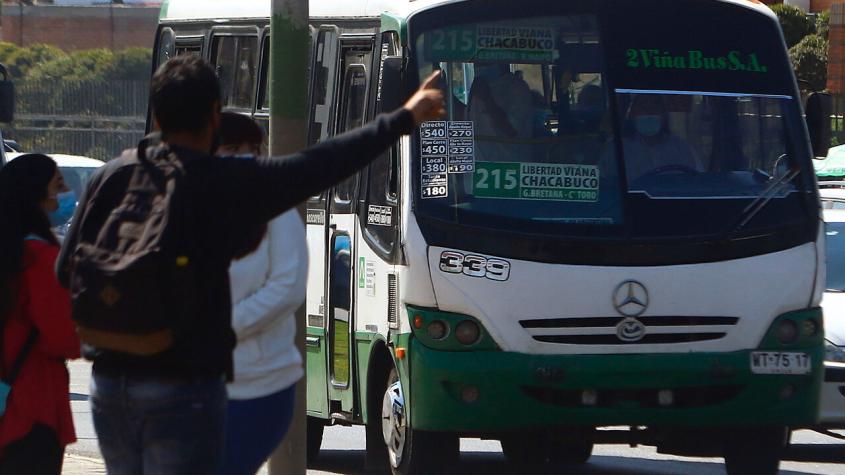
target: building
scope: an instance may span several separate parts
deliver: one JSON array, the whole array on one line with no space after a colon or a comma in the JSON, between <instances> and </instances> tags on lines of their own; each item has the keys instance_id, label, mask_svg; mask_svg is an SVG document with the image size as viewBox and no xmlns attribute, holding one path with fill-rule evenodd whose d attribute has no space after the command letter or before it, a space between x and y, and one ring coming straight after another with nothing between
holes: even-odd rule
<instances>
[{"instance_id":1,"label":"building","mask_svg":"<svg viewBox=\"0 0 845 475\"><path fill-rule=\"evenodd\" d=\"M124 4L113 4L97 0L56 0L54 4L42 4L28 5L23 2L3 2L0 17L0 41L7 41L23 47L38 43L50 44L67 51L97 48L116 50L132 47L152 47L155 36L161 1L145 0L123 0Z\"/></svg>"}]
</instances>

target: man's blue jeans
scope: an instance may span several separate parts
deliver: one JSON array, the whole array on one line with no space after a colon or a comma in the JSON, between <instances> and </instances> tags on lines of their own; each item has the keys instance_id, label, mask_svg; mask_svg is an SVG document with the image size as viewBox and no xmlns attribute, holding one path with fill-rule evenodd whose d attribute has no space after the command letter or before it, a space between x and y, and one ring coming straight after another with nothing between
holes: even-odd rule
<instances>
[{"instance_id":1,"label":"man's blue jeans","mask_svg":"<svg viewBox=\"0 0 845 475\"><path fill-rule=\"evenodd\" d=\"M123 377L110 377L94 372L91 381L91 407L99 444L109 475L206 475L215 473L222 460L224 445L224 429L227 397L223 377L187 380Z\"/></svg>"}]
</instances>

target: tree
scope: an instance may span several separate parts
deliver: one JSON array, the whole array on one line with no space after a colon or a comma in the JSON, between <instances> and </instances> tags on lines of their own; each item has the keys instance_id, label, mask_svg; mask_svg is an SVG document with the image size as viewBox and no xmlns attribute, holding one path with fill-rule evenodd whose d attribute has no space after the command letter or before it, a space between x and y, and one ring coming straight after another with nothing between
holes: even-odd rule
<instances>
[{"instance_id":1,"label":"tree","mask_svg":"<svg viewBox=\"0 0 845 475\"><path fill-rule=\"evenodd\" d=\"M151 75L152 51L150 48L129 48L115 53L114 58L114 67L112 79L119 80L147 80Z\"/></svg>"},{"instance_id":2,"label":"tree","mask_svg":"<svg viewBox=\"0 0 845 475\"><path fill-rule=\"evenodd\" d=\"M771 5L771 8L778 18L783 32L787 47L791 48L796 45L806 36L815 30L815 24L800 8L790 5L781 4Z\"/></svg>"},{"instance_id":3,"label":"tree","mask_svg":"<svg viewBox=\"0 0 845 475\"><path fill-rule=\"evenodd\" d=\"M0 61L7 66L12 77L18 79L25 77L32 69L45 63L67 56L64 52L54 46L43 44L35 44L29 47L23 48L8 42L2 42L0 45Z\"/></svg>"},{"instance_id":4,"label":"tree","mask_svg":"<svg viewBox=\"0 0 845 475\"><path fill-rule=\"evenodd\" d=\"M789 51L792 64L798 79L806 81L811 85L814 90L825 90L827 79L828 45L826 40L819 35L813 34L805 37Z\"/></svg>"},{"instance_id":5,"label":"tree","mask_svg":"<svg viewBox=\"0 0 845 475\"><path fill-rule=\"evenodd\" d=\"M114 58L114 53L105 49L91 49L78 51L42 64L32 70L28 76L31 80L57 79L76 81L106 80L111 78L115 69Z\"/></svg>"},{"instance_id":6,"label":"tree","mask_svg":"<svg viewBox=\"0 0 845 475\"><path fill-rule=\"evenodd\" d=\"M830 39L829 38L829 26L830 14L829 9L820 13L816 16L815 25L815 33L820 36L826 40Z\"/></svg>"}]
</instances>

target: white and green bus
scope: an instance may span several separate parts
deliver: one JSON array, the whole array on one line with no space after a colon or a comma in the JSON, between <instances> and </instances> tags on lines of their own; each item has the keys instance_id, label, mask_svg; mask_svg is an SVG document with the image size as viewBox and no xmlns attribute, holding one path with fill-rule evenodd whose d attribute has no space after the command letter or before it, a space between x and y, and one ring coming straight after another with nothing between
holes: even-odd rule
<instances>
[{"instance_id":1,"label":"white and green bus","mask_svg":"<svg viewBox=\"0 0 845 475\"><path fill-rule=\"evenodd\" d=\"M824 356L820 300L824 287L823 236L811 157L824 152L824 127L808 127L777 19L761 2L745 0L367 0L321 0L310 3L311 48L308 139L311 144L354 127L395 106L434 69L442 69L449 116L424 125L359 174L308 201L307 385L309 458L317 456L324 425L365 425L368 464L389 464L395 474L435 473L458 457L460 436L499 439L509 460L549 464L586 462L597 443L649 444L671 453L725 456L729 473L775 473L788 429L811 425L816 417ZM163 7L156 45L157 64L176 54L201 54L216 65L223 87L223 106L268 121L269 1L170 0ZM824 123L814 109L806 114L809 123Z\"/></svg>"}]
</instances>

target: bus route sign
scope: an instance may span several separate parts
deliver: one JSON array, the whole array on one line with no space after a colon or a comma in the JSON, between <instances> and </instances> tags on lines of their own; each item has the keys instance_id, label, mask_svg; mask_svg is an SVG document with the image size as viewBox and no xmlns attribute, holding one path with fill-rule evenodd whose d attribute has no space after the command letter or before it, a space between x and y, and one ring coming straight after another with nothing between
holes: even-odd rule
<instances>
[{"instance_id":1,"label":"bus route sign","mask_svg":"<svg viewBox=\"0 0 845 475\"><path fill-rule=\"evenodd\" d=\"M599 167L592 165L555 164L508 162L476 162L473 184L474 188L474 195L479 198L520 199L559 201L594 202L599 198Z\"/></svg>"},{"instance_id":2,"label":"bus route sign","mask_svg":"<svg viewBox=\"0 0 845 475\"><path fill-rule=\"evenodd\" d=\"M543 27L490 25L468 25L434 30L425 34L425 45L428 57L438 61L500 61L525 63L538 62L551 62L557 57L555 28Z\"/></svg>"}]
</instances>

